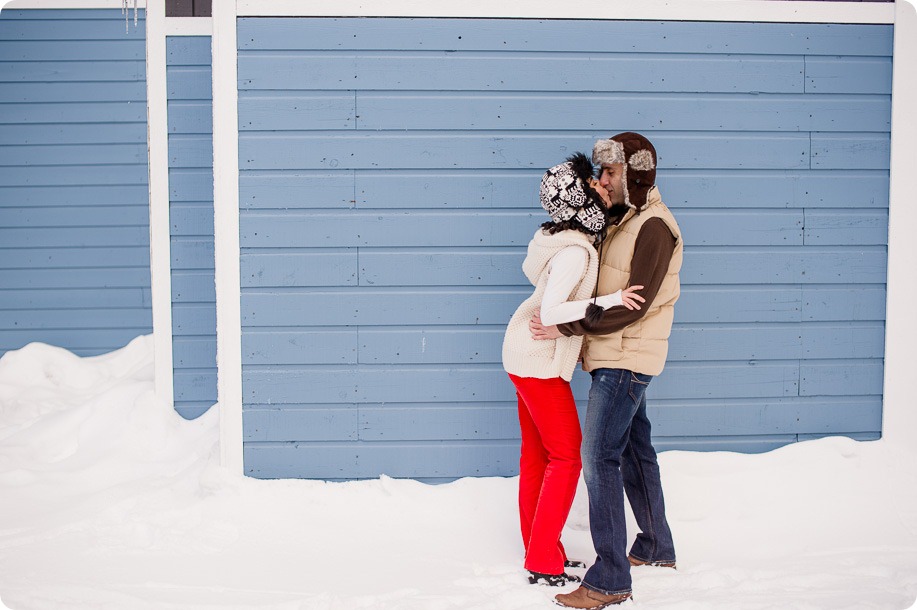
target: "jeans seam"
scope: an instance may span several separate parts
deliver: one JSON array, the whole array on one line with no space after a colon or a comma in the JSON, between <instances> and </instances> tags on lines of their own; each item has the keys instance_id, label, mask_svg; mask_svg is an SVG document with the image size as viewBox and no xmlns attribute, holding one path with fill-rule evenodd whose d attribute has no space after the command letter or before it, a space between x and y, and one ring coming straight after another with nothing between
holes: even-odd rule
<instances>
[{"instance_id":1,"label":"jeans seam","mask_svg":"<svg viewBox=\"0 0 917 610\"><path fill-rule=\"evenodd\" d=\"M585 587L595 592L600 593L604 595L618 595L626 593L633 593L631 588L615 591L611 591L598 588L594 586L590 585L584 581L580 584Z\"/></svg>"},{"instance_id":2,"label":"jeans seam","mask_svg":"<svg viewBox=\"0 0 917 610\"><path fill-rule=\"evenodd\" d=\"M657 542L657 538L653 521L653 516L649 494L647 489L643 467L631 443L628 443L628 449L631 454L637 468L643 494L646 499L645 513L647 516L647 522L651 530L650 534L653 541L651 549L651 555L655 558Z\"/></svg>"}]
</instances>

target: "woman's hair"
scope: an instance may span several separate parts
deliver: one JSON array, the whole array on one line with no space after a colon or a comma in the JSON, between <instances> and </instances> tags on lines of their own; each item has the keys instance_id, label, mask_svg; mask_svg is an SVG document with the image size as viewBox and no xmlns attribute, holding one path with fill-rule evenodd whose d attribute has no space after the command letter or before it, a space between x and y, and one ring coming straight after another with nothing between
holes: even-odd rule
<instances>
[{"instance_id":1,"label":"woman's hair","mask_svg":"<svg viewBox=\"0 0 917 610\"><path fill-rule=\"evenodd\" d=\"M553 234L567 230L575 230L581 232L594 238L597 245L604 237L606 231L602 230L597 233L588 229L580 223L576 217L571 218L560 222L548 221L541 225L542 230L548 234Z\"/></svg>"}]
</instances>

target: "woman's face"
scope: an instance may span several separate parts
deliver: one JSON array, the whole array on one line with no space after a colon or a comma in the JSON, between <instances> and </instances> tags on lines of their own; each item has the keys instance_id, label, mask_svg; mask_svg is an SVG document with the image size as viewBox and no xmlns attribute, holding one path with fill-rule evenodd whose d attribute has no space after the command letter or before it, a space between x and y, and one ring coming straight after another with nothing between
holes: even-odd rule
<instances>
[{"instance_id":1,"label":"woman's face","mask_svg":"<svg viewBox=\"0 0 917 610\"><path fill-rule=\"evenodd\" d=\"M590 186L601 196L603 204L606 209L612 205L611 197L607 189L597 180L593 178L590 181Z\"/></svg>"}]
</instances>

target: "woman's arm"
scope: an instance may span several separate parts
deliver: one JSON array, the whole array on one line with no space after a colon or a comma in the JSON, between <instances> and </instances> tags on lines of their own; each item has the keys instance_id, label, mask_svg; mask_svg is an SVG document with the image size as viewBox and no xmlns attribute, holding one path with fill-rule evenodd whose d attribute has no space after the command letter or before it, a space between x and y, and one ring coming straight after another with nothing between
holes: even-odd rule
<instances>
[{"instance_id":1,"label":"woman's arm","mask_svg":"<svg viewBox=\"0 0 917 610\"><path fill-rule=\"evenodd\" d=\"M545 326L575 321L584 318L588 305L593 302L592 298L573 301L567 300L582 277L588 261L588 256L584 249L576 246L572 246L564 249L551 259L548 281L541 305L541 318ZM596 301L599 306L606 308L622 305L622 291L618 289L615 293L598 297Z\"/></svg>"}]
</instances>

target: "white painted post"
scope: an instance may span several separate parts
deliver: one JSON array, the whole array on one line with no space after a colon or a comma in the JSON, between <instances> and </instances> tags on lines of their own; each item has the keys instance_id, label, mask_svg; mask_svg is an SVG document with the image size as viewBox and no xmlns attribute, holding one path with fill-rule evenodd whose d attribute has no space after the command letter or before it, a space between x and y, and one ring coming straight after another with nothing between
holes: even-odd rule
<instances>
[{"instance_id":1,"label":"white painted post","mask_svg":"<svg viewBox=\"0 0 917 610\"><path fill-rule=\"evenodd\" d=\"M155 392L169 408L173 408L174 393L173 374L171 296L171 269L168 160L168 129L166 63L165 0L149 0L146 12L146 49L148 153L150 225L150 263L153 323Z\"/></svg>"},{"instance_id":2,"label":"white painted post","mask_svg":"<svg viewBox=\"0 0 917 610\"><path fill-rule=\"evenodd\" d=\"M917 50L917 13L913 4L898 0L896 6L893 76L888 264L885 361L885 376L883 398L883 438L902 448L917 449L917 329L917 272L917 171Z\"/></svg>"},{"instance_id":3,"label":"white painted post","mask_svg":"<svg viewBox=\"0 0 917 610\"><path fill-rule=\"evenodd\" d=\"M239 194L237 57L236 0L222 0L213 4L213 107L215 279L216 283L218 394L221 433L220 440L222 465L235 473L243 474L241 323L240 295Z\"/></svg>"}]
</instances>

